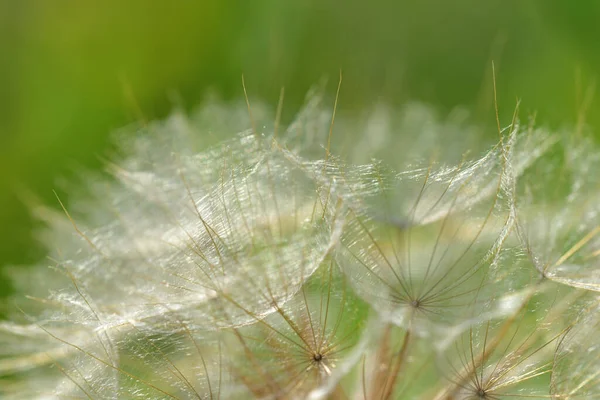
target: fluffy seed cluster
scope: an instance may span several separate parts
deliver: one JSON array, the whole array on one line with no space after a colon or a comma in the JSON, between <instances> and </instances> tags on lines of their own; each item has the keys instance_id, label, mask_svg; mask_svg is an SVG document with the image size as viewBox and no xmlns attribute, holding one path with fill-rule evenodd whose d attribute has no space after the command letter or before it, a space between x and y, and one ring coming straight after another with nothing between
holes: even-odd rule
<instances>
[{"instance_id":1,"label":"fluffy seed cluster","mask_svg":"<svg viewBox=\"0 0 600 400\"><path fill-rule=\"evenodd\" d=\"M523 398L584 399L600 398L600 201L600 154L583 135L554 134L513 121L489 150L480 153L470 147L471 131L460 112L441 122L428 108L413 104L396 113L380 106L367 117L337 118L336 134L355 144L342 158L330 150L332 115L314 94L293 123L281 130L260 106L253 106L249 117L245 107L210 103L189 118L178 113L120 138L124 155L107 167L110 177L87 177L88 200L72 201L60 212L42 208L36 212L49 226L42 238L50 250L47 261L38 267L13 271L21 296L11 322L0 323L0 396L9 399L437 399L441 400ZM225 142L209 145L211 138L241 132ZM370 160L375 155L390 163Z\"/></svg>"}]
</instances>

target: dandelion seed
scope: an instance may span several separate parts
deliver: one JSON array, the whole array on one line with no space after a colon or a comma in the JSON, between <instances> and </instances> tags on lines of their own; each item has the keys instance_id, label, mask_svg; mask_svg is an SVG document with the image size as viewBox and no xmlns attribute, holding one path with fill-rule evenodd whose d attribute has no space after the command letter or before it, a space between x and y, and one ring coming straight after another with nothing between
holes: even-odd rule
<instances>
[{"instance_id":1,"label":"dandelion seed","mask_svg":"<svg viewBox=\"0 0 600 400\"><path fill-rule=\"evenodd\" d=\"M467 311L476 297L482 302L491 300L496 291L488 286L489 269L495 265L512 225L511 207L503 199L501 154L488 154L482 159L450 169L428 169L398 176L397 180L377 177L378 182L394 182L394 185L380 184L371 202L359 209L359 203L350 198L349 218L342 241L343 267L354 283L356 290L370 302L387 320L421 335L439 333L473 315Z\"/></svg>"},{"instance_id":2,"label":"dandelion seed","mask_svg":"<svg viewBox=\"0 0 600 400\"><path fill-rule=\"evenodd\" d=\"M254 398L305 398L312 392L321 391L320 397L327 393L324 388L332 391L341 390L336 384L335 370L344 362L346 356L359 341L367 308L347 290L338 269L332 261L321 266L320 272L315 273L298 294L284 305L274 304L277 312L263 319L257 320L254 325L233 330L230 347L238 348L230 353L233 373L236 378Z\"/></svg>"},{"instance_id":3,"label":"dandelion seed","mask_svg":"<svg viewBox=\"0 0 600 400\"><path fill-rule=\"evenodd\" d=\"M531 132L532 141L541 141L535 136L542 136L549 144L545 155L532 164L517 181L518 232L532 262L541 276L564 284L590 290L599 291L600 276L596 267L597 257L600 253L600 212L591 194L596 192L600 183L596 180L594 171L598 169L600 165L597 155L588 151L590 146L589 142L573 143L562 137L560 141L542 132Z\"/></svg>"},{"instance_id":4,"label":"dandelion seed","mask_svg":"<svg viewBox=\"0 0 600 400\"><path fill-rule=\"evenodd\" d=\"M572 305L578 293L565 288L557 294L555 284L551 289L547 295L537 293L532 295L515 314L507 318L483 321L472 326L444 351L439 364L448 383L445 389L438 392L435 399L496 399L508 397L539 398L550 398L546 382L553 370L552 356L554 349L569 325L568 320L564 321L565 309Z\"/></svg>"},{"instance_id":5,"label":"dandelion seed","mask_svg":"<svg viewBox=\"0 0 600 400\"><path fill-rule=\"evenodd\" d=\"M550 387L553 398L561 399L596 398L600 392L600 347L597 334L600 328L598 304L598 299L594 298L588 306L583 308L576 323L572 326L560 341L554 359L554 365Z\"/></svg>"}]
</instances>

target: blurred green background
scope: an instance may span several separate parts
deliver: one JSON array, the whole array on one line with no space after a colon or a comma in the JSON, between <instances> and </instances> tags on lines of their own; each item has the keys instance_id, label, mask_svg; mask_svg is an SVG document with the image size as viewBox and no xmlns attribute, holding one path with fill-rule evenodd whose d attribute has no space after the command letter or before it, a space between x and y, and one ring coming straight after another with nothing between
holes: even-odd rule
<instances>
[{"instance_id":1,"label":"blurred green background","mask_svg":"<svg viewBox=\"0 0 600 400\"><path fill-rule=\"evenodd\" d=\"M329 76L328 92L334 94L339 69L345 74L339 108L350 113L382 100L398 105L409 100L426 101L444 112L462 104L472 109L475 118L493 127L491 60L495 60L500 110L507 120L518 98L522 100L522 115L537 111L537 122L554 127L573 124L600 67L600 2L596 0L559 1L539 0L429 0L411 1L317 0L295 1L273 0L220 1L160 0L101 1L61 0L48 1L0 0L0 265L33 263L44 254L32 238L34 224L19 194L29 191L48 204L57 204L52 192L60 178L69 178L77 168L101 169L100 157L110 151L110 131L133 121L165 117L176 105L189 110L202 101L209 90L220 94L225 100L242 97L241 76L243 72L250 95L275 105L282 85L286 87L286 119L299 108L310 86ZM599 102L590 103L587 121L593 127L600 127ZM0 283L0 293L8 293L10 284Z\"/></svg>"}]
</instances>

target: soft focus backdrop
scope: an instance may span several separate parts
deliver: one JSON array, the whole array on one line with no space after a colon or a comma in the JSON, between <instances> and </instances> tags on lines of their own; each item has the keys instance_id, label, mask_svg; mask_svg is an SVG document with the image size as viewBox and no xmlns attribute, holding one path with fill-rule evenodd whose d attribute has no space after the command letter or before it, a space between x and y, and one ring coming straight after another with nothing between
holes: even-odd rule
<instances>
[{"instance_id":1,"label":"soft focus backdrop","mask_svg":"<svg viewBox=\"0 0 600 400\"><path fill-rule=\"evenodd\" d=\"M241 77L243 72L251 97L276 105L280 88L286 86L285 118L289 121L312 85L328 77L327 93L334 94L339 69L345 74L339 103L341 112L354 112L383 100L398 106L408 100L426 101L445 113L458 105L470 108L474 120L490 126L490 134L494 133L491 61L496 65L499 107L507 124L518 98L523 119L536 112L538 123L558 128L575 123L587 103L587 123L600 133L599 101L586 101L600 69L600 3L596 0L560 1L536 0L438 0L369 2L362 0L333 1L329 0L283 1L279 0L75 1L0 0L0 265L25 265L44 256L33 239L34 223L22 199L33 195L47 204L57 205L52 190L60 186L60 179L72 179L76 170L101 168L101 158L111 152L110 131L131 122L164 117L175 107L191 109L212 92L227 100L242 97ZM6 281L0 283L1 296L11 291Z\"/></svg>"}]
</instances>

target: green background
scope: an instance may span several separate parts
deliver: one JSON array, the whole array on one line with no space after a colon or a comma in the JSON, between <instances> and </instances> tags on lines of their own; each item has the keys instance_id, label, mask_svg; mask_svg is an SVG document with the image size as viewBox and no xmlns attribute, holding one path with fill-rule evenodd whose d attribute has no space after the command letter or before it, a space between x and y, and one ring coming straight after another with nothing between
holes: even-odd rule
<instances>
[{"instance_id":1,"label":"green background","mask_svg":"<svg viewBox=\"0 0 600 400\"><path fill-rule=\"evenodd\" d=\"M329 76L328 93L334 93L339 69L345 74L339 108L349 113L383 100L399 106L408 100L426 101L444 112L462 104L472 109L475 119L493 128L491 61L496 61L499 108L507 120L519 98L523 117L536 111L538 123L556 128L574 123L600 66L600 3L596 0L559 1L539 0L436 0L371 2L362 0L335 1L327 0L288 1L282 0L212 1L156 0L52 1L0 0L0 265L26 265L43 257L43 252L33 239L34 224L22 199L29 192L48 204L57 205L52 190L82 167L89 169L102 168L100 158L111 150L110 132L128 122L165 117L175 106L192 109L212 90L228 100L242 97L241 76L243 72L250 95L276 105L280 87L286 87L285 118L290 119L301 104L309 87ZM600 126L599 102L592 101L586 119L593 128ZM0 282L0 293L9 293L9 282Z\"/></svg>"}]
</instances>

